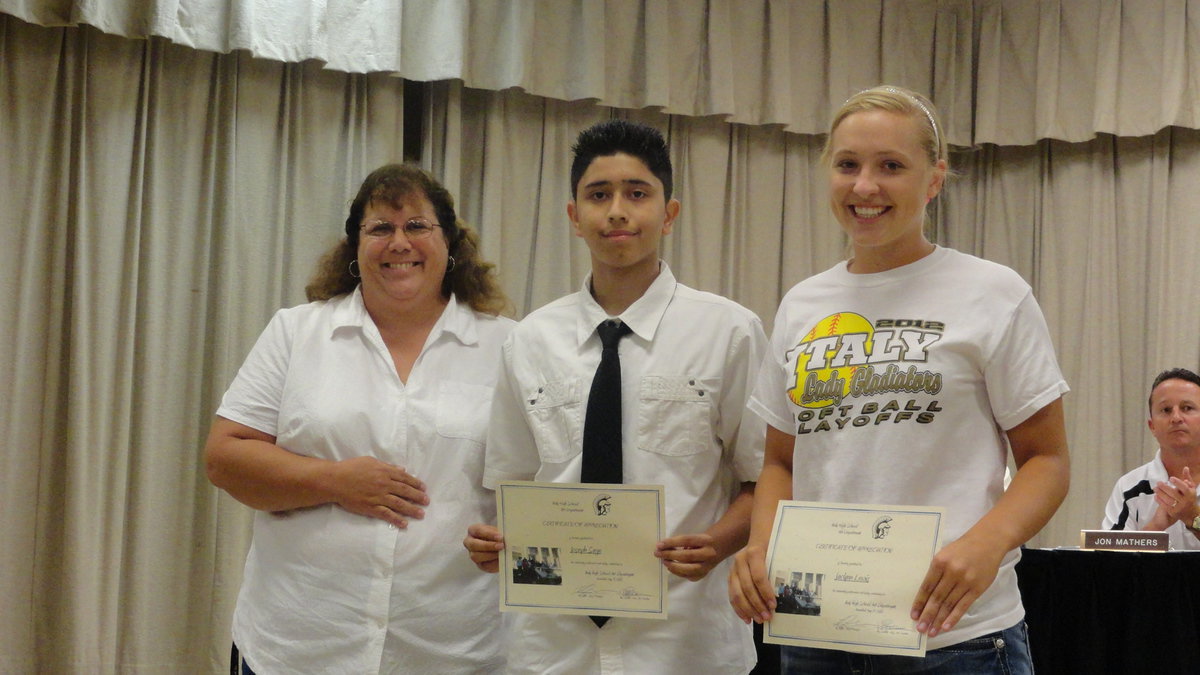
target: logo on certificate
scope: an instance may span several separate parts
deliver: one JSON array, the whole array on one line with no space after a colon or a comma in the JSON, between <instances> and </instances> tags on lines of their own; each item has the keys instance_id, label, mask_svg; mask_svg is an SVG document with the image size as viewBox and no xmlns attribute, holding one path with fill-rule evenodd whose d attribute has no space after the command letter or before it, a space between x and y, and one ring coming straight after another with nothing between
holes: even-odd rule
<instances>
[{"instance_id":1,"label":"logo on certificate","mask_svg":"<svg viewBox=\"0 0 1200 675\"><path fill-rule=\"evenodd\" d=\"M607 516L612 508L612 498L609 494L601 493L594 500L593 505L596 516Z\"/></svg>"},{"instance_id":2,"label":"logo on certificate","mask_svg":"<svg viewBox=\"0 0 1200 675\"><path fill-rule=\"evenodd\" d=\"M890 532L892 525L893 517L884 515L876 520L873 527L873 538L878 540L886 538Z\"/></svg>"}]
</instances>

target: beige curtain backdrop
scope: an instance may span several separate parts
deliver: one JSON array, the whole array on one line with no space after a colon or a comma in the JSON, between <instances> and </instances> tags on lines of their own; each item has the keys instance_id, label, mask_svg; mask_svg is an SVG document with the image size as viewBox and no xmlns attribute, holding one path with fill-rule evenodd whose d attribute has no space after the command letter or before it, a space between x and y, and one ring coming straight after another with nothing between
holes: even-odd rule
<instances>
[{"instance_id":1,"label":"beige curtain backdrop","mask_svg":"<svg viewBox=\"0 0 1200 675\"><path fill-rule=\"evenodd\" d=\"M498 91L513 88L559 100L593 99L604 105L627 109L658 107L667 113L691 116L725 115L731 122L778 125L794 133L823 134L830 111L852 91L885 81L928 92L950 119L947 138L955 144L1031 145L1044 138L1082 142L1101 132L1124 136L1148 136L1167 126L1200 127L1200 84L1189 65L1200 61L1200 0L342 0L0 0L0 11L42 26L89 24L105 32L136 38L153 36L216 53L244 50L256 57L287 62L315 59L343 72L388 72L423 81L458 79L471 87Z\"/></svg>"},{"instance_id":2,"label":"beige curtain backdrop","mask_svg":"<svg viewBox=\"0 0 1200 675\"><path fill-rule=\"evenodd\" d=\"M384 75L349 75L235 55L216 55L166 43L105 36L92 29L40 29L0 15L0 251L0 444L0 673L217 673L229 654L229 620L248 540L249 511L211 488L201 466L200 449L217 402L256 337L276 308L300 303L317 255L337 239L349 199L367 170L402 155L402 80Z\"/></svg>"},{"instance_id":3,"label":"beige curtain backdrop","mask_svg":"<svg viewBox=\"0 0 1200 675\"><path fill-rule=\"evenodd\" d=\"M684 282L740 300L770 323L777 300L793 283L838 261L846 246L826 206L825 175L814 165L830 110L855 89L887 80L929 92L944 110L959 172L936 206L938 241L1010 265L1034 285L1073 392L1066 397L1074 481L1067 503L1034 544L1073 545L1080 528L1097 526L1112 481L1154 452L1144 423L1146 386L1158 369L1200 362L1200 315L1190 292L1199 286L1200 138L1195 91L1197 3L1165 0L785 1L590 0L293 2L301 11L284 17L280 0L170 0L111 2L0 0L0 232L9 244L0 251L0 397L0 626L0 672L220 672L227 666L229 621L248 538L249 511L206 483L199 453L215 404L272 311L298 302L317 255L337 238L347 202L365 171L403 154L403 77L433 82L425 115L424 163L445 180L499 268L519 314L578 287L589 259L565 220L569 145L580 128L612 114L647 121L669 133L683 214L663 253Z\"/></svg>"}]
</instances>

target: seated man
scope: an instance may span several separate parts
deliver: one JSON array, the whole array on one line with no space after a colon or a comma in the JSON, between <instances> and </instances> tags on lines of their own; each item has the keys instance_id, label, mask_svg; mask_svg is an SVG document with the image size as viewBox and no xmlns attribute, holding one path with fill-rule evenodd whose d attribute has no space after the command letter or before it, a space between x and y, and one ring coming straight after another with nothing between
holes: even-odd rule
<instances>
[{"instance_id":1,"label":"seated man","mask_svg":"<svg viewBox=\"0 0 1200 675\"><path fill-rule=\"evenodd\" d=\"M1128 473L1118 480L1108 502L1102 527L1106 529L1168 531L1171 549L1200 550L1200 507L1197 503L1196 478L1200 478L1200 375L1182 368L1175 368L1159 373L1152 386L1149 401L1149 429L1159 443L1159 449L1152 461Z\"/></svg>"}]
</instances>

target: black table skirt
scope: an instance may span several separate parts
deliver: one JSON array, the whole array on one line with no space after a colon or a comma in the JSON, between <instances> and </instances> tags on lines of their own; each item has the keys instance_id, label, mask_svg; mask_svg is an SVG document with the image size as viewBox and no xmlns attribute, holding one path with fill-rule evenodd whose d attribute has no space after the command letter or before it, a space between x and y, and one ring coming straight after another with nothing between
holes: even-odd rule
<instances>
[{"instance_id":1,"label":"black table skirt","mask_svg":"<svg viewBox=\"0 0 1200 675\"><path fill-rule=\"evenodd\" d=\"M1039 675L1094 673L1200 673L1200 552L1155 553L1025 549L1016 571L1025 609L1034 665Z\"/></svg>"}]
</instances>

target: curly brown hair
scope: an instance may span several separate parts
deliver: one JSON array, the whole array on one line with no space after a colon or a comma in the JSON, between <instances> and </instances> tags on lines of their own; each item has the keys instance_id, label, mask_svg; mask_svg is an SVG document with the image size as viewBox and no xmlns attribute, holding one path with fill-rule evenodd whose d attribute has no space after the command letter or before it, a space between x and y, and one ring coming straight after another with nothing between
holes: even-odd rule
<instances>
[{"instance_id":1,"label":"curly brown hair","mask_svg":"<svg viewBox=\"0 0 1200 675\"><path fill-rule=\"evenodd\" d=\"M366 177L352 203L344 227L346 236L322 256L315 272L305 290L308 301L327 300L353 291L360 281L349 272L350 263L357 259L360 226L367 207L374 201L379 200L397 207L408 197L422 194L433 206L454 262L443 277L442 292L446 298L452 293L476 311L496 316L509 308L509 301L499 286L492 263L486 262L480 254L478 234L457 218L453 197L433 176L418 167L406 164L388 164L377 169Z\"/></svg>"}]
</instances>

